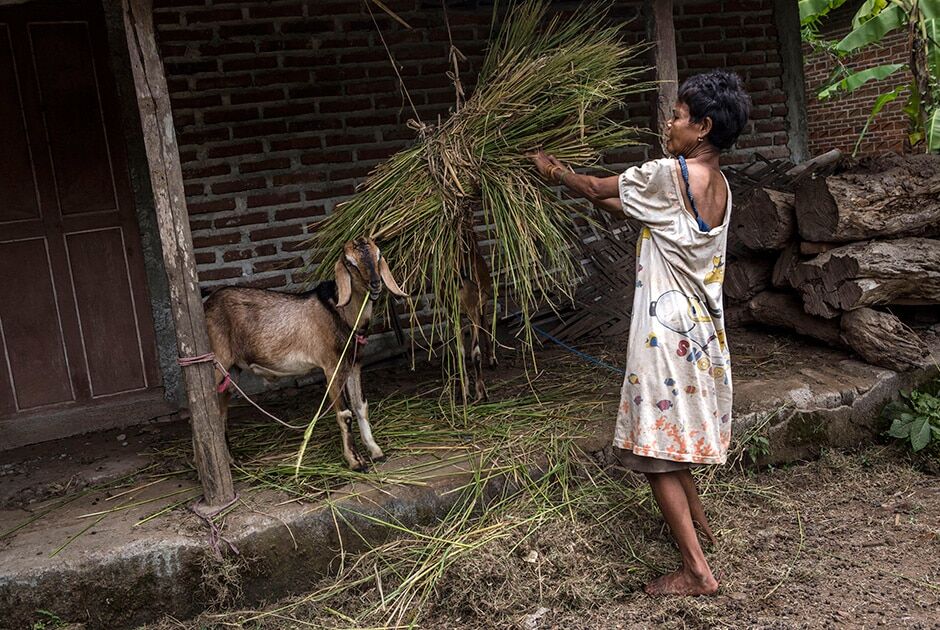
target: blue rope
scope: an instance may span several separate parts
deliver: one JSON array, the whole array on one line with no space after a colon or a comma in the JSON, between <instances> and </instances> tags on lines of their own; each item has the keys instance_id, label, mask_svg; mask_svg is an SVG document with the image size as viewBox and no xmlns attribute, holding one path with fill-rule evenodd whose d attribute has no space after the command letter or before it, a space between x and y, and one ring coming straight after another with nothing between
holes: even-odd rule
<instances>
[{"instance_id":1,"label":"blue rope","mask_svg":"<svg viewBox=\"0 0 940 630\"><path fill-rule=\"evenodd\" d=\"M532 329L539 334L561 347L592 364L602 367L622 375L626 374L625 370L607 363L566 344L533 324Z\"/></svg>"},{"instance_id":2,"label":"blue rope","mask_svg":"<svg viewBox=\"0 0 940 630\"><path fill-rule=\"evenodd\" d=\"M686 186L686 190L689 201L700 231L705 232L709 232L711 228L699 215L693 196L689 182L688 170L686 161L683 155L679 155L678 160L680 165L680 169Z\"/></svg>"}]
</instances>

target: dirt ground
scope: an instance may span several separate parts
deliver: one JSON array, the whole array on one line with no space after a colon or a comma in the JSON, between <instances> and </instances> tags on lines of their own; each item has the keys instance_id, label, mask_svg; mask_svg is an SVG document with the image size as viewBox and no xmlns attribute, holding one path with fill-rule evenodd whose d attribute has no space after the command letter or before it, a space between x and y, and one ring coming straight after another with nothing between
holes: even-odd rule
<instances>
[{"instance_id":1,"label":"dirt ground","mask_svg":"<svg viewBox=\"0 0 940 630\"><path fill-rule=\"evenodd\" d=\"M901 452L884 445L853 454L827 452L819 461L757 472L734 472L710 483L704 500L720 542L707 556L722 581L719 595L712 598L653 599L642 592L642 585L657 574L675 567L679 559L656 508L647 500L618 519L614 527L601 527L589 513L551 520L525 539L511 537L476 551L454 565L438 583L428 611L416 627L442 630L508 628L531 630L625 628L805 628L857 627L940 628L940 478L921 471ZM297 596L257 609L208 614L185 624L168 619L154 628L244 627L249 628L355 627L319 605L305 603ZM354 599L371 595L362 591L330 606L357 605ZM627 473L623 483L640 485L640 480ZM248 618L275 611L276 615L246 622Z\"/></svg>"},{"instance_id":2,"label":"dirt ground","mask_svg":"<svg viewBox=\"0 0 940 630\"><path fill-rule=\"evenodd\" d=\"M874 627L940 628L940 478L910 464L906 454L884 445L853 454L826 452L821 460L780 469L724 472L708 486L705 501L720 543L708 556L723 584L716 598L655 600L643 594L641 585L658 574L676 567L679 559L660 517L639 477L610 468L603 474L635 488L639 500L624 508L616 496L601 497L598 510L621 510L616 520L599 523L595 514L576 511L545 523L533 533L515 535L478 549L449 568L437 584L417 627L438 629L513 628L532 630L579 628L709 628ZM169 442L188 440L185 422L137 427L24 448L0 466L0 509L23 520L19 511L31 512L55 497L62 497L105 480L120 478L153 461L153 450ZM336 613L295 596L252 610L218 610L186 623L168 619L154 628L245 628L362 627L341 617L356 611L357 599L375 598L374 587L328 603ZM844 354L785 336L741 330L732 339L738 385L765 379L767 374L845 358ZM427 365L416 372L384 366L370 373L370 396L377 401L384 392L418 393L439 374ZM271 395L270 402L289 419L291 407L307 411L323 393L316 387ZM539 367L553 373L585 368L581 360L551 348L541 358ZM599 391L616 398L622 376L599 370L590 373ZM524 382L522 362L505 356L491 383L506 383L510 375ZM622 347L597 343L581 349L616 365L622 360ZM160 471L174 469L184 462L160 461ZM233 412L234 422L253 413L244 407ZM232 590L237 592L237 575L230 577ZM0 543L16 545L16 536Z\"/></svg>"}]
</instances>

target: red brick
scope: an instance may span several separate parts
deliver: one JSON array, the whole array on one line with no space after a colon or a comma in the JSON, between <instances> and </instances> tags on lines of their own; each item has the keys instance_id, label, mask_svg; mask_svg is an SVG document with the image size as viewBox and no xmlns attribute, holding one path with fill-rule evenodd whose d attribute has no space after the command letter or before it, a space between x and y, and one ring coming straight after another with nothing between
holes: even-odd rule
<instances>
[{"instance_id":1,"label":"red brick","mask_svg":"<svg viewBox=\"0 0 940 630\"><path fill-rule=\"evenodd\" d=\"M218 268L199 270L198 274L199 280L203 282L208 281L230 279L243 276L241 268L237 267L224 267L222 268Z\"/></svg>"},{"instance_id":2,"label":"red brick","mask_svg":"<svg viewBox=\"0 0 940 630\"><path fill-rule=\"evenodd\" d=\"M199 249L221 245L238 243L241 239L241 233L234 232L226 234L214 234L210 236L193 237L193 244L194 248Z\"/></svg>"},{"instance_id":3,"label":"red brick","mask_svg":"<svg viewBox=\"0 0 940 630\"><path fill-rule=\"evenodd\" d=\"M300 218L308 218L321 216L325 216L326 212L325 207L320 205L316 205L297 208L289 208L275 211L275 220L279 221Z\"/></svg>"},{"instance_id":4,"label":"red brick","mask_svg":"<svg viewBox=\"0 0 940 630\"><path fill-rule=\"evenodd\" d=\"M298 225L283 225L254 231L252 231L249 236L251 241L260 241L274 239L286 236L296 236L303 232L302 226Z\"/></svg>"},{"instance_id":5,"label":"red brick","mask_svg":"<svg viewBox=\"0 0 940 630\"><path fill-rule=\"evenodd\" d=\"M265 278L258 278L240 284L240 286L262 289L272 289L285 287L287 284L287 278L286 274L281 274L276 276Z\"/></svg>"},{"instance_id":6,"label":"red brick","mask_svg":"<svg viewBox=\"0 0 940 630\"><path fill-rule=\"evenodd\" d=\"M249 14L250 18L270 18L303 16L303 5L299 4L274 5L258 6L249 8Z\"/></svg>"},{"instance_id":7,"label":"red brick","mask_svg":"<svg viewBox=\"0 0 940 630\"><path fill-rule=\"evenodd\" d=\"M248 225L254 225L267 222L269 216L264 212L257 212L248 214L234 215L216 219L213 224L214 228L219 229Z\"/></svg>"},{"instance_id":8,"label":"red brick","mask_svg":"<svg viewBox=\"0 0 940 630\"><path fill-rule=\"evenodd\" d=\"M204 166L184 169L183 174L184 179L195 179L207 177L211 177L225 175L231 173L231 167L227 164L216 164L218 165Z\"/></svg>"},{"instance_id":9,"label":"red brick","mask_svg":"<svg viewBox=\"0 0 940 630\"><path fill-rule=\"evenodd\" d=\"M275 134L286 133L287 129L287 121L278 120L238 126L231 129L234 139L255 138L263 138Z\"/></svg>"},{"instance_id":10,"label":"red brick","mask_svg":"<svg viewBox=\"0 0 940 630\"><path fill-rule=\"evenodd\" d=\"M252 269L253 273L261 273L269 271L276 271L296 268L304 266L304 262L302 257L295 257L288 259L257 262L253 264Z\"/></svg>"},{"instance_id":11,"label":"red brick","mask_svg":"<svg viewBox=\"0 0 940 630\"><path fill-rule=\"evenodd\" d=\"M327 164L336 164L349 162L353 160L352 151L315 151L302 154L300 160L303 165Z\"/></svg>"},{"instance_id":12,"label":"red brick","mask_svg":"<svg viewBox=\"0 0 940 630\"><path fill-rule=\"evenodd\" d=\"M265 194L250 196L247 200L247 207L252 208L281 205L284 204L299 202L301 197L300 192L273 192Z\"/></svg>"},{"instance_id":13,"label":"red brick","mask_svg":"<svg viewBox=\"0 0 940 630\"><path fill-rule=\"evenodd\" d=\"M259 108L233 109L227 109L212 110L203 112L203 121L207 124L225 123L250 121L259 119Z\"/></svg>"},{"instance_id":14,"label":"red brick","mask_svg":"<svg viewBox=\"0 0 940 630\"><path fill-rule=\"evenodd\" d=\"M262 150L262 146L260 142L255 141L225 146L219 146L210 148L207 152L207 157L211 159L258 153Z\"/></svg>"},{"instance_id":15,"label":"red brick","mask_svg":"<svg viewBox=\"0 0 940 630\"><path fill-rule=\"evenodd\" d=\"M244 70L258 70L275 68L279 65L276 57L270 57L254 56L254 57L239 59L227 59L222 62L222 67L224 72Z\"/></svg>"},{"instance_id":16,"label":"red brick","mask_svg":"<svg viewBox=\"0 0 940 630\"><path fill-rule=\"evenodd\" d=\"M203 11L187 11L185 14L187 22L191 24L204 23L211 23L240 20L242 17L241 9L233 8L231 9L214 9Z\"/></svg>"},{"instance_id":17,"label":"red brick","mask_svg":"<svg viewBox=\"0 0 940 630\"><path fill-rule=\"evenodd\" d=\"M281 170L290 167L291 163L290 158L275 158L251 162L244 162L238 165L239 173L250 173L273 170Z\"/></svg>"},{"instance_id":18,"label":"red brick","mask_svg":"<svg viewBox=\"0 0 940 630\"><path fill-rule=\"evenodd\" d=\"M216 260L216 252L195 252L195 262L199 265L214 264Z\"/></svg>"},{"instance_id":19,"label":"red brick","mask_svg":"<svg viewBox=\"0 0 940 630\"><path fill-rule=\"evenodd\" d=\"M316 136L309 136L305 137L301 136L282 140L272 140L271 145L272 151L277 151L297 149L319 148L322 144L321 138Z\"/></svg>"},{"instance_id":20,"label":"red brick","mask_svg":"<svg viewBox=\"0 0 940 630\"><path fill-rule=\"evenodd\" d=\"M195 89L198 91L205 90L229 88L245 87L252 84L252 78L250 74L225 74L227 75L197 78L195 81Z\"/></svg>"},{"instance_id":21,"label":"red brick","mask_svg":"<svg viewBox=\"0 0 940 630\"><path fill-rule=\"evenodd\" d=\"M277 247L272 244L262 244L252 248L235 250L228 250L224 252L222 257L224 262L232 262L257 257L275 255L277 252Z\"/></svg>"},{"instance_id":22,"label":"red brick","mask_svg":"<svg viewBox=\"0 0 940 630\"><path fill-rule=\"evenodd\" d=\"M290 174L273 176L272 180L273 186L282 186L303 184L321 182L326 180L325 174L318 172L296 172Z\"/></svg>"},{"instance_id":23,"label":"red brick","mask_svg":"<svg viewBox=\"0 0 940 630\"><path fill-rule=\"evenodd\" d=\"M212 29L161 29L159 39L160 43L171 42L182 42L205 41L212 39Z\"/></svg>"},{"instance_id":24,"label":"red brick","mask_svg":"<svg viewBox=\"0 0 940 630\"><path fill-rule=\"evenodd\" d=\"M231 104L235 105L275 101L281 101L284 97L284 90L280 88L270 88L272 89L252 90L247 90L238 92L231 94L230 99Z\"/></svg>"},{"instance_id":25,"label":"red brick","mask_svg":"<svg viewBox=\"0 0 940 630\"><path fill-rule=\"evenodd\" d=\"M238 179L215 183L211 184L211 190L213 194L227 194L263 188L265 187L265 180L262 176L256 178Z\"/></svg>"},{"instance_id":26,"label":"red brick","mask_svg":"<svg viewBox=\"0 0 940 630\"><path fill-rule=\"evenodd\" d=\"M343 196L350 195L355 192L355 187L351 184L344 184L340 185L335 185L329 188L320 190L311 190L305 191L304 196L305 200L317 200Z\"/></svg>"},{"instance_id":27,"label":"red brick","mask_svg":"<svg viewBox=\"0 0 940 630\"><path fill-rule=\"evenodd\" d=\"M235 203L234 199L216 199L211 201L199 202L187 202L188 215L192 215L204 214L234 210L235 208Z\"/></svg>"}]
</instances>

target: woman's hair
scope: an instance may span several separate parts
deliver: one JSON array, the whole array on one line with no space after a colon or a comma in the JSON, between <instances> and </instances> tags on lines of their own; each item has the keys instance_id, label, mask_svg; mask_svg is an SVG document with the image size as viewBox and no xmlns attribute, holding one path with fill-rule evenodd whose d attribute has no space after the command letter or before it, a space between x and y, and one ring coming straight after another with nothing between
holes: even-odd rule
<instances>
[{"instance_id":1,"label":"woman's hair","mask_svg":"<svg viewBox=\"0 0 940 630\"><path fill-rule=\"evenodd\" d=\"M678 91L678 100L688 106L691 121L697 123L707 117L711 118L713 125L707 137L708 141L718 149L723 150L730 148L744 128L748 120L751 104L750 98L744 89L741 79L735 72L717 69L709 72L691 76L682 83Z\"/></svg>"}]
</instances>

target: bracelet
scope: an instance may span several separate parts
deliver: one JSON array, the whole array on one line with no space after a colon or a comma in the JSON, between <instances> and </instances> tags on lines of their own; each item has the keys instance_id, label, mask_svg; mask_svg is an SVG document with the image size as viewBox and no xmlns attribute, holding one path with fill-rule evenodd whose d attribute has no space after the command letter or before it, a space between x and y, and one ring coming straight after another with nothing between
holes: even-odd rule
<instances>
[{"instance_id":1,"label":"bracelet","mask_svg":"<svg viewBox=\"0 0 940 630\"><path fill-rule=\"evenodd\" d=\"M554 181L558 181L558 177L556 175L556 170L560 170L563 171L564 169L556 165L553 165L550 170L549 173L549 179Z\"/></svg>"},{"instance_id":2,"label":"bracelet","mask_svg":"<svg viewBox=\"0 0 940 630\"><path fill-rule=\"evenodd\" d=\"M565 186L565 182L564 180L565 176L568 172L566 169L562 168L561 173L558 179L559 183L560 183Z\"/></svg>"}]
</instances>

